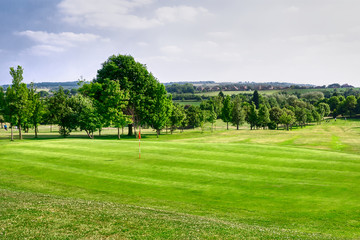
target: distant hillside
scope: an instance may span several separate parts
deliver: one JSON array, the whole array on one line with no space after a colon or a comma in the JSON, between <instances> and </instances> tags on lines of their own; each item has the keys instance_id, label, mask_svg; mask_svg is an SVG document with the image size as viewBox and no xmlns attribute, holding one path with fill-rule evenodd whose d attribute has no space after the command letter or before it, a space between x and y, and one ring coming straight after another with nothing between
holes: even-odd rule
<instances>
[{"instance_id":1,"label":"distant hillside","mask_svg":"<svg viewBox=\"0 0 360 240\"><path fill-rule=\"evenodd\" d=\"M78 81L74 81L70 82L48 82L34 83L34 87L39 90L44 89L51 91L52 90L57 90L60 86L64 88L65 89L76 89L80 86L78 86ZM3 85L2 87L5 89L10 85ZM30 85L31 84L27 84L28 88Z\"/></svg>"}]
</instances>

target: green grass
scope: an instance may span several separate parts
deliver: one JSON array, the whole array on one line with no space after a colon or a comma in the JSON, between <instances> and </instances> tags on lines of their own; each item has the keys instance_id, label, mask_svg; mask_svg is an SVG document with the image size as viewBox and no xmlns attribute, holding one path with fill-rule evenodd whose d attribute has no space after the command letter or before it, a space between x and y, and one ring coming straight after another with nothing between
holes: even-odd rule
<instances>
[{"instance_id":1,"label":"green grass","mask_svg":"<svg viewBox=\"0 0 360 240\"><path fill-rule=\"evenodd\" d=\"M9 239L38 238L73 239L79 238L182 239L247 239L252 238L259 239L360 239L360 140L360 122L355 120L344 121L340 119L336 122L325 123L291 131L247 130L224 130L224 124L219 123L216 131L212 134L207 128L203 134L197 129L171 135L161 135L158 140L152 130L146 130L142 140L142 158L138 159L138 140L128 138L115 140L116 132L110 129L104 131L105 136L94 140L86 139L82 133L65 140L42 128L42 138L34 141L29 134L26 140L10 142L1 128L0 175L0 238Z\"/></svg>"}]
</instances>

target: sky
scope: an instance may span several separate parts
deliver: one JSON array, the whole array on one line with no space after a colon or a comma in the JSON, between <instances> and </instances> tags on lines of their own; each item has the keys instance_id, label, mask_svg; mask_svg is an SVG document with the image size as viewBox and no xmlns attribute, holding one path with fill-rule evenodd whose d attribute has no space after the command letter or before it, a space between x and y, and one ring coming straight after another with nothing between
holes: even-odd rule
<instances>
[{"instance_id":1,"label":"sky","mask_svg":"<svg viewBox=\"0 0 360 240\"><path fill-rule=\"evenodd\" d=\"M89 81L96 77L96 72L109 56L120 54L132 55L136 61L146 65L148 69L161 82L192 81L241 82L283 82L325 85L336 83L360 86L360 1L354 0L178 0L0 0L0 85L12 83L8 68L20 65L24 68L24 82L53 82L74 81L83 78Z\"/></svg>"}]
</instances>

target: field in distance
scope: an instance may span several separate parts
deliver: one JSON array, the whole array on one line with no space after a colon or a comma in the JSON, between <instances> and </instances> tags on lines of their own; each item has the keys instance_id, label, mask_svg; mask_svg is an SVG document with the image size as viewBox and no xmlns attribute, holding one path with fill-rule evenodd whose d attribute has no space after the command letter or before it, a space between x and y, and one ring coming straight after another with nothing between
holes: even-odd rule
<instances>
[{"instance_id":1,"label":"field in distance","mask_svg":"<svg viewBox=\"0 0 360 240\"><path fill-rule=\"evenodd\" d=\"M87 139L85 135L79 132L66 139L60 137L54 132L50 134L48 126L41 128L41 138L35 141L30 132L23 141L8 142L8 133L0 128L0 239L46 238L67 239L84 238L157 239L161 238L180 239L253 239L359 239L360 221L360 120L338 120L291 131L250 130L246 129L225 131L220 123L213 133L207 128L203 134L199 129L160 135L159 140L151 130L146 130L142 138L141 160L138 155L138 140L130 138L116 139L116 130L109 129L104 131L104 135L94 140Z\"/></svg>"}]
</instances>

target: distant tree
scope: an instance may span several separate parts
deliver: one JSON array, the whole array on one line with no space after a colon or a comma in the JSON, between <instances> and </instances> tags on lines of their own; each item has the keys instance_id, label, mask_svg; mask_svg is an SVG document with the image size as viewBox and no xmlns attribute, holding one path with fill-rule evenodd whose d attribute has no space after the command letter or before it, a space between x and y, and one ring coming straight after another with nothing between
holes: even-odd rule
<instances>
[{"instance_id":1,"label":"distant tree","mask_svg":"<svg viewBox=\"0 0 360 240\"><path fill-rule=\"evenodd\" d=\"M154 96L152 96L152 105L150 109L149 116L150 114L150 125L155 129L157 133L157 137L159 137L160 133L161 130L165 127L168 120L171 114L172 106L172 102L171 97L166 96L166 91L164 85L157 82L157 86L154 92Z\"/></svg>"},{"instance_id":2,"label":"distant tree","mask_svg":"<svg viewBox=\"0 0 360 240\"><path fill-rule=\"evenodd\" d=\"M321 92L307 92L309 93L305 93L301 95L302 98L307 100L309 102L313 104L324 98L324 94Z\"/></svg>"},{"instance_id":3,"label":"distant tree","mask_svg":"<svg viewBox=\"0 0 360 240\"><path fill-rule=\"evenodd\" d=\"M39 97L45 97L49 96L49 93L47 91L41 90L41 92L40 90L38 94L41 96Z\"/></svg>"},{"instance_id":4,"label":"distant tree","mask_svg":"<svg viewBox=\"0 0 360 240\"><path fill-rule=\"evenodd\" d=\"M249 108L247 113L246 120L250 125L251 130L257 126L258 120L258 109L257 111L256 107L254 103L252 103Z\"/></svg>"},{"instance_id":5,"label":"distant tree","mask_svg":"<svg viewBox=\"0 0 360 240\"><path fill-rule=\"evenodd\" d=\"M184 107L178 104L174 104L171 112L170 119L170 130L172 135L173 131L180 127L181 127L182 122L184 121L186 117Z\"/></svg>"},{"instance_id":6,"label":"distant tree","mask_svg":"<svg viewBox=\"0 0 360 240\"><path fill-rule=\"evenodd\" d=\"M330 113L330 108L328 104L324 103L319 103L318 107L318 111L322 119L325 117L327 117Z\"/></svg>"},{"instance_id":7,"label":"distant tree","mask_svg":"<svg viewBox=\"0 0 360 240\"><path fill-rule=\"evenodd\" d=\"M235 127L236 125L237 130L239 130L239 125L240 127L243 123L244 125L246 115L241 105L243 105L242 104L241 100L239 96L236 96L233 101L232 108L232 113L231 122Z\"/></svg>"},{"instance_id":8,"label":"distant tree","mask_svg":"<svg viewBox=\"0 0 360 240\"><path fill-rule=\"evenodd\" d=\"M208 119L207 120L210 124L211 122L211 130L213 133L214 124L216 123L217 115L214 109L214 107L215 106L211 105L208 115Z\"/></svg>"},{"instance_id":9,"label":"distant tree","mask_svg":"<svg viewBox=\"0 0 360 240\"><path fill-rule=\"evenodd\" d=\"M355 96L351 95L349 96L347 96L344 104L345 106L344 105L345 109L345 111L351 118L355 113L356 115L356 112L357 100Z\"/></svg>"},{"instance_id":10,"label":"distant tree","mask_svg":"<svg viewBox=\"0 0 360 240\"><path fill-rule=\"evenodd\" d=\"M318 124L320 124L322 119L321 113L320 115L319 112L315 110L312 110L312 116L314 121Z\"/></svg>"},{"instance_id":11,"label":"distant tree","mask_svg":"<svg viewBox=\"0 0 360 240\"><path fill-rule=\"evenodd\" d=\"M270 116L268 108L267 109L266 105L260 104L259 110L258 113L258 121L257 121L259 126L265 129L270 122Z\"/></svg>"},{"instance_id":12,"label":"distant tree","mask_svg":"<svg viewBox=\"0 0 360 240\"><path fill-rule=\"evenodd\" d=\"M306 125L307 119L307 112L305 108L296 107L295 110L295 117L298 124L301 128Z\"/></svg>"},{"instance_id":13,"label":"distant tree","mask_svg":"<svg viewBox=\"0 0 360 240\"><path fill-rule=\"evenodd\" d=\"M295 121L295 116L294 112L289 109L284 108L283 111L282 115L280 117L280 122L286 126L286 130L290 131L289 130L289 126L291 126Z\"/></svg>"},{"instance_id":14,"label":"distant tree","mask_svg":"<svg viewBox=\"0 0 360 240\"><path fill-rule=\"evenodd\" d=\"M35 134L35 138L38 138L38 127L42 121L45 114L45 107L42 99L39 93L35 93L34 85L32 84L29 92L29 96L30 104L32 105L31 110L32 108L32 115L29 120L34 128Z\"/></svg>"},{"instance_id":15,"label":"distant tree","mask_svg":"<svg viewBox=\"0 0 360 240\"><path fill-rule=\"evenodd\" d=\"M232 115L232 104L230 96L227 95L224 100L223 102L223 106L221 115L221 119L225 122L227 123L227 130L229 129L228 125L231 121Z\"/></svg>"},{"instance_id":16,"label":"distant tree","mask_svg":"<svg viewBox=\"0 0 360 240\"><path fill-rule=\"evenodd\" d=\"M186 111L186 120L189 126L193 128L200 127L201 116L200 115L202 110L197 106L191 105Z\"/></svg>"},{"instance_id":17,"label":"distant tree","mask_svg":"<svg viewBox=\"0 0 360 240\"><path fill-rule=\"evenodd\" d=\"M62 87L60 87L59 90L54 92L53 97L49 98L47 103L48 111L50 112L49 116L50 115L54 117L53 122L59 125L59 133L64 137L68 136L76 127L77 126L76 115L72 108L69 106L69 102L68 97L65 93Z\"/></svg>"},{"instance_id":18,"label":"distant tree","mask_svg":"<svg viewBox=\"0 0 360 240\"><path fill-rule=\"evenodd\" d=\"M278 107L274 107L270 109L269 114L270 116L270 120L276 124L276 128L278 129L278 125L281 123L280 118L283 112L281 111L283 110Z\"/></svg>"},{"instance_id":19,"label":"distant tree","mask_svg":"<svg viewBox=\"0 0 360 240\"><path fill-rule=\"evenodd\" d=\"M253 94L252 100L251 101L255 104L256 108L256 109L260 109L259 108L260 103L259 94L257 90L255 90Z\"/></svg>"},{"instance_id":20,"label":"distant tree","mask_svg":"<svg viewBox=\"0 0 360 240\"><path fill-rule=\"evenodd\" d=\"M338 108L338 107L340 103L340 101L338 97L337 96L333 96L329 98L328 103L331 111L333 111Z\"/></svg>"}]
</instances>

